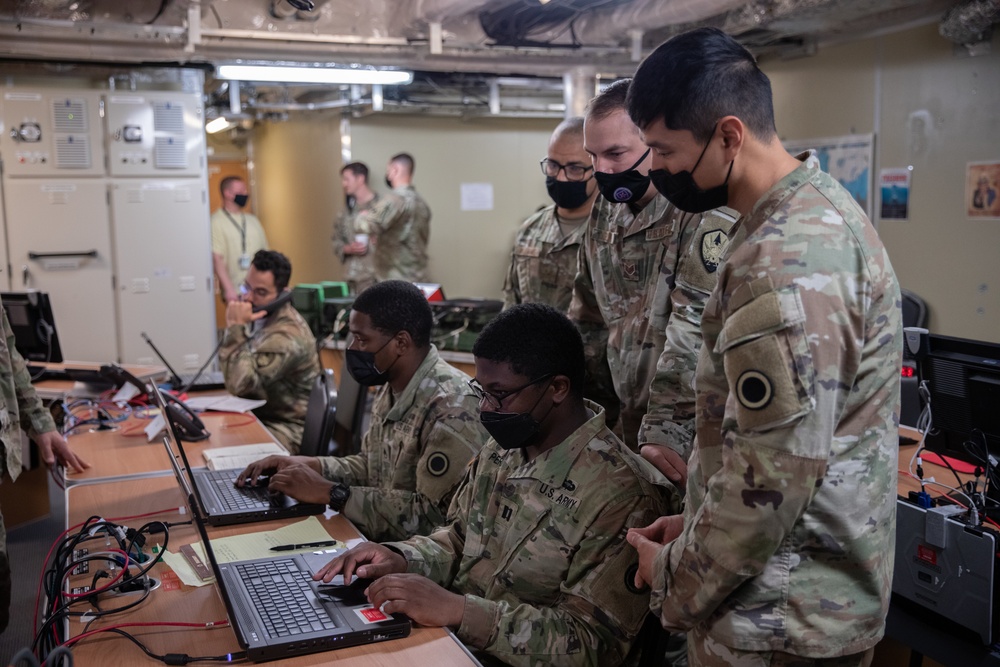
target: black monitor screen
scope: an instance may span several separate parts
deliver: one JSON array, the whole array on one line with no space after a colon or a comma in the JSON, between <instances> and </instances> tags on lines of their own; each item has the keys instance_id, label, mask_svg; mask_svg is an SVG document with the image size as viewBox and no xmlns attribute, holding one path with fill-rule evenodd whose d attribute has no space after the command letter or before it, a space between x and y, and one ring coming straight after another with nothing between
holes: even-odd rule
<instances>
[{"instance_id":1,"label":"black monitor screen","mask_svg":"<svg viewBox=\"0 0 1000 667\"><path fill-rule=\"evenodd\" d=\"M984 444L993 455L1000 459L1000 344L990 343L930 334L928 338L928 352L921 364L921 379L927 381L931 399L932 430L927 439L928 448L978 463L982 462L975 453L981 452Z\"/></svg>"},{"instance_id":2,"label":"black monitor screen","mask_svg":"<svg viewBox=\"0 0 1000 667\"><path fill-rule=\"evenodd\" d=\"M24 292L22 293L1 293L0 299L14 335L16 349L27 360L39 362L62 362L63 359L50 302L46 292Z\"/></svg>"}]
</instances>

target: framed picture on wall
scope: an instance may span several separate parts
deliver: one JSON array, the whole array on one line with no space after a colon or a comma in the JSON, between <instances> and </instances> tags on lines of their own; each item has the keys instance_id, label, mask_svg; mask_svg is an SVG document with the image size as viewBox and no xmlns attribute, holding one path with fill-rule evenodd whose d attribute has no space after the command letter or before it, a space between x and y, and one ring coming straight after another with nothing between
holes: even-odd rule
<instances>
[{"instance_id":1,"label":"framed picture on wall","mask_svg":"<svg viewBox=\"0 0 1000 667\"><path fill-rule=\"evenodd\" d=\"M866 134L801 140L784 140L783 145L791 154L795 155L809 149L815 150L822 170L829 174L839 182L848 190L865 212L872 220L872 171L874 134Z\"/></svg>"},{"instance_id":2,"label":"framed picture on wall","mask_svg":"<svg viewBox=\"0 0 1000 667\"><path fill-rule=\"evenodd\" d=\"M967 164L965 195L967 217L979 219L1000 219L1000 174L1000 160L991 162L975 162Z\"/></svg>"}]
</instances>

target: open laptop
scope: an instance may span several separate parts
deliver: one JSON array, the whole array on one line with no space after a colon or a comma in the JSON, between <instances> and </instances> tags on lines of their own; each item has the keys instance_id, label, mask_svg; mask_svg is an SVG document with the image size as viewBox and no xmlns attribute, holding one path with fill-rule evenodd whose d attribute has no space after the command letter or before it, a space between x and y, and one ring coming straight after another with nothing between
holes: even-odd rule
<instances>
[{"instance_id":1,"label":"open laptop","mask_svg":"<svg viewBox=\"0 0 1000 667\"><path fill-rule=\"evenodd\" d=\"M174 389L185 391L190 389L199 390L225 389L224 373L219 370L208 370L204 367L197 372L183 375L176 373L174 369L144 331L142 337L171 374L172 381L178 385Z\"/></svg>"},{"instance_id":2,"label":"open laptop","mask_svg":"<svg viewBox=\"0 0 1000 667\"><path fill-rule=\"evenodd\" d=\"M164 442L168 456L173 461L180 460L190 479L193 492L205 521L212 526L225 525L320 514L326 510L324 505L300 503L284 495L269 492L266 485L237 487L233 483L242 469L209 470L204 468L195 469L191 466L170 419L166 419L166 435ZM162 413L166 414L165 401L159 388L151 387L155 401Z\"/></svg>"}]
</instances>

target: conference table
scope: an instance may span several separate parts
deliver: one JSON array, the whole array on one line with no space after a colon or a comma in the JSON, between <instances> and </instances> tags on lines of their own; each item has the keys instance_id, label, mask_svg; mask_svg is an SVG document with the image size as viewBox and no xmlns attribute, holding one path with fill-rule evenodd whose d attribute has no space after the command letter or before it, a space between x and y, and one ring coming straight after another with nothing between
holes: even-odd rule
<instances>
[{"instance_id":1,"label":"conference table","mask_svg":"<svg viewBox=\"0 0 1000 667\"><path fill-rule=\"evenodd\" d=\"M191 515L170 465L161 435L149 443L142 429L149 421L133 415L116 430L83 432L68 436L72 445L93 467L81 474L67 474L66 498L67 527L76 526L94 515L136 529L152 519L170 523L190 521ZM352 667L414 665L430 664L453 667L479 664L447 628L414 627L406 638L273 661L274 665L321 665L334 662ZM143 603L119 615L100 618L90 626L90 630L119 623L214 622L227 620L226 608L214 584L197 587L181 585L165 563L159 562L149 573L160 584ZM193 656L217 656L242 651L231 627L224 625L207 629L161 626L124 628L157 654L184 653ZM186 454L193 467L204 463L201 453L208 448L275 441L265 427L251 414L204 412L201 417L211 435L206 441L184 444ZM76 665L160 664L124 638L112 633L100 633L83 639L72 648ZM210 540L280 528L301 518L207 528ZM361 537L353 525L342 516L329 511L317 517L332 538L345 541ZM200 541L197 529L189 524L170 527L167 549L175 554L181 545ZM83 632L85 624L72 619L68 635L75 636ZM145 546L162 545L162 534L151 537ZM119 604L120 597L107 606Z\"/></svg>"}]
</instances>

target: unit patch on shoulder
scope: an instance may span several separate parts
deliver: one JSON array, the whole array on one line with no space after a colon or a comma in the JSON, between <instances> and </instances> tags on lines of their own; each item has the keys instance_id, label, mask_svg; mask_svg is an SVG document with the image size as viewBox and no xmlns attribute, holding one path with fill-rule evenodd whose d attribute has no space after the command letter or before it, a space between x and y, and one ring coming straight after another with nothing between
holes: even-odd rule
<instances>
[{"instance_id":1,"label":"unit patch on shoulder","mask_svg":"<svg viewBox=\"0 0 1000 667\"><path fill-rule=\"evenodd\" d=\"M434 452L428 458L426 466L429 473L434 476L442 476L447 472L450 466L450 462L448 456L441 452Z\"/></svg>"},{"instance_id":2,"label":"unit patch on shoulder","mask_svg":"<svg viewBox=\"0 0 1000 667\"><path fill-rule=\"evenodd\" d=\"M714 273L717 269L728 246L729 242L729 238L725 231L719 230L712 230L703 234L701 242L700 254L702 263L705 269L709 273Z\"/></svg>"},{"instance_id":3,"label":"unit patch on shoulder","mask_svg":"<svg viewBox=\"0 0 1000 667\"><path fill-rule=\"evenodd\" d=\"M747 370L740 375L736 384L737 399L742 406L750 410L760 410L766 407L771 401L773 397L773 384L768 376L758 370Z\"/></svg>"}]
</instances>

